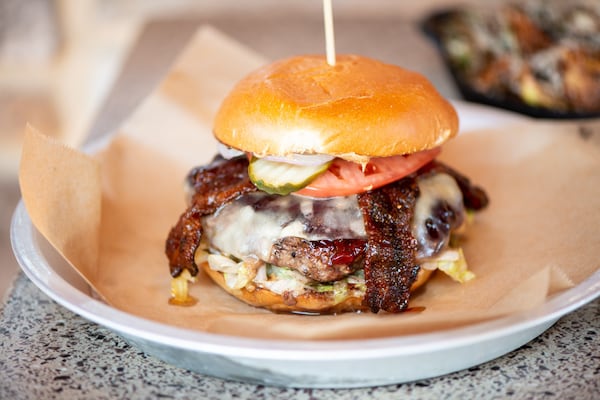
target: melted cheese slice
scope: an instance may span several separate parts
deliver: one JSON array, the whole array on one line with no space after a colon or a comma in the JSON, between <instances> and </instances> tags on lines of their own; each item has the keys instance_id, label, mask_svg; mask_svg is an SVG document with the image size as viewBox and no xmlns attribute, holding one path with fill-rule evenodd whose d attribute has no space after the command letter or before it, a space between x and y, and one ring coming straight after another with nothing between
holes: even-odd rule
<instances>
[{"instance_id":1,"label":"melted cheese slice","mask_svg":"<svg viewBox=\"0 0 600 400\"><path fill-rule=\"evenodd\" d=\"M363 218L355 196L318 199L296 196L278 196L257 192L243 196L224 206L215 213L203 219L203 227L205 235L210 238L210 246L225 255L242 259L251 256L265 261L269 259L273 243L282 237L293 236L309 240L366 238ZM430 257L435 247L435 253L447 244L448 238L440 238L444 243L433 243L428 236L425 224L436 204L443 200L459 215L461 222L463 213L462 195L455 181L451 176L442 173L420 177L418 183L420 192L415 208L413 223L413 233L419 243L419 253Z\"/></svg>"}]
</instances>

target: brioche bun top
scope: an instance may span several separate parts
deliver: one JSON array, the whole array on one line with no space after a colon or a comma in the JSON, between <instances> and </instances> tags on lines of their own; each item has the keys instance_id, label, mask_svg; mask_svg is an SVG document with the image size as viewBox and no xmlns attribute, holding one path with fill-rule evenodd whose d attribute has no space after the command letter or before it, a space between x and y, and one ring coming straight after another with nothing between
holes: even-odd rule
<instances>
[{"instance_id":1,"label":"brioche bun top","mask_svg":"<svg viewBox=\"0 0 600 400\"><path fill-rule=\"evenodd\" d=\"M400 67L357 55L338 55L334 66L329 65L323 55L305 55L280 60L252 72L238 83L224 100L216 116L214 130L215 137L224 144L240 150L254 153L260 157L268 155L283 156L291 154L327 154L358 162L365 162L372 157L384 157L415 152L439 146L458 132L458 117L452 105L442 97L424 76Z\"/></svg>"}]
</instances>

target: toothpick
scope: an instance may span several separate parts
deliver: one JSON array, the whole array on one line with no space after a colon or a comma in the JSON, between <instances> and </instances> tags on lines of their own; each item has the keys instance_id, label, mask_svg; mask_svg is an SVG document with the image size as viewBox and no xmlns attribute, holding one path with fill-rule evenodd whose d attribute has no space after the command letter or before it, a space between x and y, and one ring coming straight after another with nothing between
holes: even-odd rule
<instances>
[{"instance_id":1,"label":"toothpick","mask_svg":"<svg viewBox=\"0 0 600 400\"><path fill-rule=\"evenodd\" d=\"M326 49L327 63L333 67L336 63L334 32L332 10L332 0L323 0L323 4L324 22L325 29Z\"/></svg>"}]
</instances>

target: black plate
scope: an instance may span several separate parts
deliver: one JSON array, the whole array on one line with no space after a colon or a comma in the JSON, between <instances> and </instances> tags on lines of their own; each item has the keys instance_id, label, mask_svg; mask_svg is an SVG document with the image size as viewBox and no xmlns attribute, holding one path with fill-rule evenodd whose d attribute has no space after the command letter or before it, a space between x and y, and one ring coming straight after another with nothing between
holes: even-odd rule
<instances>
[{"instance_id":1,"label":"black plate","mask_svg":"<svg viewBox=\"0 0 600 400\"><path fill-rule=\"evenodd\" d=\"M461 11L453 8L449 10L439 11L431 14L420 23L420 28L435 44L461 95L465 100L483 104L508 110L536 118L559 119L576 119L595 118L600 117L600 112L586 112L562 111L541 107L532 106L515 97L508 97L500 99L475 90L469 82L462 75L452 62L448 53L443 45L441 28L455 15Z\"/></svg>"}]
</instances>

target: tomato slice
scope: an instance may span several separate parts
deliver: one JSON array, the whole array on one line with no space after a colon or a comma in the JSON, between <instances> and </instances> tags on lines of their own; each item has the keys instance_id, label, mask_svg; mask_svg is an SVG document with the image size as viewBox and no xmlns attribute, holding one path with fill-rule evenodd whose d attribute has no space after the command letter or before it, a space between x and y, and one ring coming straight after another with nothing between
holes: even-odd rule
<instances>
[{"instance_id":1,"label":"tomato slice","mask_svg":"<svg viewBox=\"0 0 600 400\"><path fill-rule=\"evenodd\" d=\"M438 147L433 149L405 155L377 158L372 158L366 166L364 170L360 164L340 159L335 159L328 170L319 176L308 185L295 193L301 195L316 197L323 197L346 196L372 190L402 178L414 172L432 160L440 153L441 149Z\"/></svg>"}]
</instances>

